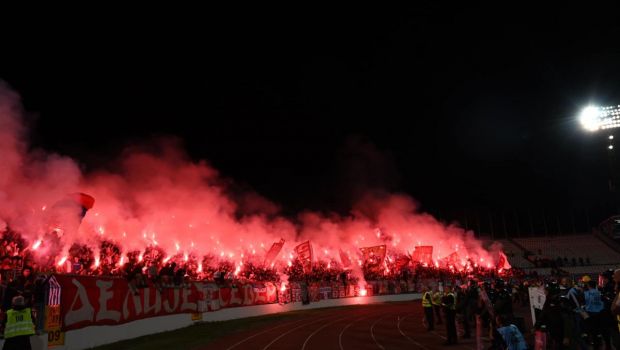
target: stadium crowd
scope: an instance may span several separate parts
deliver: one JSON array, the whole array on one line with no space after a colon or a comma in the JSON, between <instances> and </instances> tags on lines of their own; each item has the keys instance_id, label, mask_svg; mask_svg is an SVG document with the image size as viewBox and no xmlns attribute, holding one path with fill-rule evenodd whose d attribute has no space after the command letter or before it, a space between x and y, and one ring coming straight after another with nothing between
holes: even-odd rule
<instances>
[{"instance_id":1,"label":"stadium crowd","mask_svg":"<svg viewBox=\"0 0 620 350\"><path fill-rule=\"evenodd\" d=\"M411 262L403 257L393 257L380 267L363 265L361 270L366 281L389 281L390 285L399 285L407 287L389 288L387 292L422 292L426 326L432 331L436 324L447 324L448 344L457 344L457 328L462 339L470 338L476 327L477 317L490 336L494 349L522 350L534 343L532 339L535 332L548 334L548 349L620 348L620 335L615 315L620 313L620 303L617 299L620 286L620 271L614 275L613 271L602 273L598 283L586 276L575 282L570 278L554 276L543 277L516 269L505 270L471 265L466 271ZM36 258L31 247L16 233L6 230L0 240L0 296L2 312L9 310L16 297L23 297L26 306L33 309L38 330L42 328L43 318L35 315L44 311L47 283L52 274L57 273L125 278L134 293L138 293L138 289L152 286L158 288L184 288L192 281L209 281L222 285L243 281L278 283L282 275L286 275L289 282L358 284L360 277L336 261L314 263L310 273L305 273L302 264L296 259L291 264L266 267L246 261L242 268L228 261L205 255L200 262L197 257L179 254L168 257L160 247L150 246L144 252L134 251L123 254L117 244L106 240L100 243L97 254L89 246L73 244L65 261L59 265L52 257ZM515 314L514 309L529 306L528 287L543 287L547 298L543 307L537 311L536 324L528 326L524 316Z\"/></svg>"},{"instance_id":2,"label":"stadium crowd","mask_svg":"<svg viewBox=\"0 0 620 350\"><path fill-rule=\"evenodd\" d=\"M601 273L596 281L586 274L575 281L568 277L559 278L519 275L506 279L487 280L472 277L466 284L448 280L423 286L422 304L425 316L424 321L428 331L434 330L436 324L446 324L447 340L446 345L457 344L457 328L461 339L467 339L471 337L477 321L490 339L492 349L523 350L529 348L546 349L620 349L619 317L620 313L620 270L608 270ZM528 287L544 288L545 300L541 308L534 309L536 322L528 325L529 321L523 311L526 306L529 312Z\"/></svg>"}]
</instances>

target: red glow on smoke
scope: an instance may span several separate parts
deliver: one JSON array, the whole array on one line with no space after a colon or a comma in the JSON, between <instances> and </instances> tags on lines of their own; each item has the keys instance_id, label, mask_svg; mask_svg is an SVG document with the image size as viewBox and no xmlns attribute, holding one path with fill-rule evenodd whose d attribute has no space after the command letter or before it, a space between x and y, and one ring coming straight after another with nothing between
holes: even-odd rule
<instances>
[{"instance_id":1,"label":"red glow on smoke","mask_svg":"<svg viewBox=\"0 0 620 350\"><path fill-rule=\"evenodd\" d=\"M324 215L318 212L305 211L294 217L279 216L279 206L253 192L238 194L229 188L230 179L224 179L205 161L192 161L175 140L164 140L149 148L131 147L125 150L113 169L83 173L77 163L69 158L54 154L29 154L16 96L0 85L0 158L4 164L0 176L0 234L6 225L24 237L41 256L62 257L57 264L61 267L68 259L74 261L69 249L75 244L89 247L94 252L94 266L120 264L132 259L130 253L135 251L138 261L148 261L146 249L163 248L163 262L192 263L199 273L220 262L230 262L236 275L241 273L247 264L263 265L266 253L274 242L285 239L282 251L267 265L279 270L293 266L296 258L294 246L310 240L314 253L314 262L322 262L330 269L341 263L338 251L344 251L353 265L364 266L359 248L386 245L390 264L399 254L409 256L414 247L434 246L432 257L422 263L442 267L459 265L470 268L461 258L489 266L495 259L471 233L454 225L445 225L428 214L420 212L418 204L411 198L403 194L369 195L354 204L347 215ZM57 205L69 193L86 192L97 200L82 219L80 207ZM99 257L99 249L103 240L112 242L120 247L120 259L109 262L106 256ZM456 260L449 261L452 253L457 253ZM386 265L384 271L394 270Z\"/></svg>"}]
</instances>

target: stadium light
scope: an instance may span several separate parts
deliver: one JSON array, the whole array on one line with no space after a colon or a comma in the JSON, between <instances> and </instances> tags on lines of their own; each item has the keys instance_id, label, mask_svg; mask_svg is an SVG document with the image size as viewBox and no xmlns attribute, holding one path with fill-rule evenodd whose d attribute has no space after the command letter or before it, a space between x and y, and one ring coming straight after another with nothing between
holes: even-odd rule
<instances>
[{"instance_id":1,"label":"stadium light","mask_svg":"<svg viewBox=\"0 0 620 350\"><path fill-rule=\"evenodd\" d=\"M604 107L592 106L588 106L583 109L579 117L579 120L583 128L591 132L608 129L612 129L620 127L620 105L615 106L608 106Z\"/></svg>"}]
</instances>

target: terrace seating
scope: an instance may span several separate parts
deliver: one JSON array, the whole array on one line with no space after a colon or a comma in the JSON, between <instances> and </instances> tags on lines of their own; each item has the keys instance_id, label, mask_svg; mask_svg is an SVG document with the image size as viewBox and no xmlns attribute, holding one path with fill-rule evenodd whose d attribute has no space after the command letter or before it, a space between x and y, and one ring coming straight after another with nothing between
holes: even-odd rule
<instances>
[{"instance_id":1,"label":"terrace seating","mask_svg":"<svg viewBox=\"0 0 620 350\"><path fill-rule=\"evenodd\" d=\"M550 237L534 238L518 238L513 240L526 249L535 256L544 257L553 260L566 257L569 263L563 265L566 267L572 267L572 259L575 258L579 266L581 265L578 259L583 258L585 265L596 265L616 264L620 263L620 253L611 248L594 235L577 235L573 236ZM589 259L589 264L585 260Z\"/></svg>"}]
</instances>

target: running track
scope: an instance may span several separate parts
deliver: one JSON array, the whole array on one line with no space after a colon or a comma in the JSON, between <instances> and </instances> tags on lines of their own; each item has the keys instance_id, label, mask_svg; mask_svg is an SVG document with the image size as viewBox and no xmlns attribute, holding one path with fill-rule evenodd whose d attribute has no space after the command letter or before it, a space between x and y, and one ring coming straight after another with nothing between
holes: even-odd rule
<instances>
[{"instance_id":1,"label":"running track","mask_svg":"<svg viewBox=\"0 0 620 350\"><path fill-rule=\"evenodd\" d=\"M425 350L444 349L475 350L474 340L460 340L459 345L448 347L442 345L445 340L445 329L443 325L436 326L435 332L427 332L422 323L422 309L419 301L413 302L365 305L342 308L313 310L307 314L293 317L284 321L273 323L261 328L253 328L221 338L214 343L209 344L205 349L239 350L262 350L291 349L314 350L377 349L381 350L398 349L418 349Z\"/></svg>"}]
</instances>

